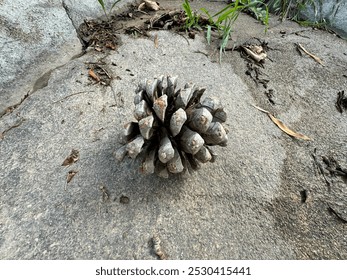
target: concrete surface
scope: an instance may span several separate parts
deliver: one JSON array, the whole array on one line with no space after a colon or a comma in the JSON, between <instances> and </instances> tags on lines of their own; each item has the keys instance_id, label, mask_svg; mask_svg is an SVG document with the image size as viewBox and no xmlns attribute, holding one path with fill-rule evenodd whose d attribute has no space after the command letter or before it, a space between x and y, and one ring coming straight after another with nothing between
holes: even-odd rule
<instances>
[{"instance_id":1,"label":"concrete surface","mask_svg":"<svg viewBox=\"0 0 347 280\"><path fill-rule=\"evenodd\" d=\"M34 91L39 88L45 85L52 70L66 63L75 56L81 54L82 50L82 46L75 29L86 19L103 15L103 11L97 1L92 0L80 2L65 0L44 0L16 1L4 0L0 2L0 47L1 51L0 62L0 82L1 86L0 93L0 115L2 115L7 107L20 102L22 97L30 91ZM127 0L123 0L116 6L115 10L120 9L127 5L131 1ZM109 9L111 1L105 1Z\"/></svg>"},{"instance_id":2,"label":"concrete surface","mask_svg":"<svg viewBox=\"0 0 347 280\"><path fill-rule=\"evenodd\" d=\"M121 35L122 44L117 50L108 54L91 51L52 71L46 86L36 90L12 112L0 117L0 160L0 259L156 259L150 239L156 234L160 237L163 249L170 259L347 259L346 224L328 209L332 209L341 217L347 219L346 205L347 201L346 180L340 176L331 176L324 168L321 156L333 156L343 168L347 168L347 112L340 114L335 107L337 92L347 89L346 42L327 32L302 28L291 22L280 23L273 19L268 34L264 34L262 26L243 14L236 23L230 46L241 44L255 36L266 40L270 49L263 70L263 76L269 79L268 88L274 91L274 106L269 102L262 85L257 85L246 73L246 62L238 52L226 52L221 64L215 62L219 55L215 45L207 46L202 33L192 40L178 34L164 31L152 32L149 37L135 39L130 36ZM228 114L229 146L218 149L219 157L215 163L205 165L196 173L166 180L137 174L139 163L129 159L120 164L114 160L113 152L119 146L118 137L124 123L132 119L133 95L138 81L161 74L177 75L181 86L189 80L207 88L205 95L217 95L222 99ZM265 114L253 108L252 103L272 112L290 127L313 138L310 142L296 140L281 132ZM88 77L88 64L99 62L114 78L109 87L96 83ZM294 43L301 43L310 51L321 58L326 66L322 66L306 55L299 56ZM73 148L80 151L80 159L70 167L60 166ZM315 148L317 160L323 167L327 180L331 183L328 187L312 158ZM179 7L178 1L160 1L169 8ZM78 171L70 183L66 183L68 171ZM120 203L121 196L129 197L129 204ZM155 34L158 39L158 49L154 43ZM194 4L208 4L203 1Z\"/></svg>"}]
</instances>

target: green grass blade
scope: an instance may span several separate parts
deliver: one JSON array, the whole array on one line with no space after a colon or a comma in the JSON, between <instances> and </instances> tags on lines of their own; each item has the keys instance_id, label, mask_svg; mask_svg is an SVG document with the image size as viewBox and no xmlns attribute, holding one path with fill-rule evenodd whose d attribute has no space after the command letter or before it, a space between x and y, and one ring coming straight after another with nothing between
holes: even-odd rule
<instances>
[{"instance_id":1,"label":"green grass blade","mask_svg":"<svg viewBox=\"0 0 347 280\"><path fill-rule=\"evenodd\" d=\"M98 0L98 1L102 8L105 13L106 13L106 10L105 5L103 0Z\"/></svg>"},{"instance_id":2,"label":"green grass blade","mask_svg":"<svg viewBox=\"0 0 347 280\"><path fill-rule=\"evenodd\" d=\"M116 4L120 2L122 0L118 0L116 1L112 4L112 5L110 9L110 13L111 12L113 8L114 8Z\"/></svg>"},{"instance_id":3,"label":"green grass blade","mask_svg":"<svg viewBox=\"0 0 347 280\"><path fill-rule=\"evenodd\" d=\"M189 19L192 19L193 16L191 7L188 1L189 0L184 0L186 1L182 4L183 8Z\"/></svg>"}]
</instances>

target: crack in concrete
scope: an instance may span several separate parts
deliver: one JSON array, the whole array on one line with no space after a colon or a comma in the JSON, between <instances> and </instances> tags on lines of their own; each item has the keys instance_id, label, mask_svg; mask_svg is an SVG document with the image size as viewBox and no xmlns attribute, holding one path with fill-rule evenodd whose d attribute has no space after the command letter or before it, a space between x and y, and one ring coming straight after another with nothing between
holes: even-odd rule
<instances>
[{"instance_id":1,"label":"crack in concrete","mask_svg":"<svg viewBox=\"0 0 347 280\"><path fill-rule=\"evenodd\" d=\"M85 47L85 41L83 40L79 31L79 29L76 25L70 14L70 10L68 6L65 2L64 0L62 2L62 7L63 7L75 30L77 35L77 37L80 41L83 47L84 49Z\"/></svg>"},{"instance_id":2,"label":"crack in concrete","mask_svg":"<svg viewBox=\"0 0 347 280\"><path fill-rule=\"evenodd\" d=\"M0 132L0 141L4 139L5 134L11 130L20 126L25 120L23 117L19 122L13 125L6 129L2 132Z\"/></svg>"}]
</instances>

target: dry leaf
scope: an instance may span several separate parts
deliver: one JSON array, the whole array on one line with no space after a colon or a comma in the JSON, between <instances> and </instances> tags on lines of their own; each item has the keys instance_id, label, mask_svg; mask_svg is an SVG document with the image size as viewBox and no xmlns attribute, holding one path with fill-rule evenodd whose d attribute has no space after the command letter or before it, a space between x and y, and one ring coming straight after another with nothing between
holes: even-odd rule
<instances>
[{"instance_id":1,"label":"dry leaf","mask_svg":"<svg viewBox=\"0 0 347 280\"><path fill-rule=\"evenodd\" d=\"M312 58L317 62L323 66L325 66L320 58L314 55L309 52L299 43L298 42L297 47L308 55Z\"/></svg>"},{"instance_id":2,"label":"dry leaf","mask_svg":"<svg viewBox=\"0 0 347 280\"><path fill-rule=\"evenodd\" d=\"M251 47L247 47L241 46L244 51L253 59L258 62L262 61L263 60L267 57L267 54L264 52L262 52L264 50L260 47L256 46ZM260 49L259 48L261 48L261 52ZM254 48L255 47L257 48Z\"/></svg>"},{"instance_id":3,"label":"dry leaf","mask_svg":"<svg viewBox=\"0 0 347 280\"><path fill-rule=\"evenodd\" d=\"M138 10L143 11L143 10L158 11L160 9L159 4L158 2L148 0L144 0L144 2L143 2L138 6Z\"/></svg>"},{"instance_id":4,"label":"dry leaf","mask_svg":"<svg viewBox=\"0 0 347 280\"><path fill-rule=\"evenodd\" d=\"M69 183L72 179L78 172L79 171L76 171L72 170L68 172L67 179L67 183Z\"/></svg>"},{"instance_id":5,"label":"dry leaf","mask_svg":"<svg viewBox=\"0 0 347 280\"><path fill-rule=\"evenodd\" d=\"M155 48L158 48L158 36L156 33L154 37L154 42Z\"/></svg>"},{"instance_id":6,"label":"dry leaf","mask_svg":"<svg viewBox=\"0 0 347 280\"><path fill-rule=\"evenodd\" d=\"M68 166L74 163L79 160L79 151L74 149L73 149L70 154L64 161L62 165L63 166Z\"/></svg>"},{"instance_id":7,"label":"dry leaf","mask_svg":"<svg viewBox=\"0 0 347 280\"><path fill-rule=\"evenodd\" d=\"M115 50L116 48L116 47L113 43L109 42L108 41L105 45L105 47L110 49Z\"/></svg>"},{"instance_id":8,"label":"dry leaf","mask_svg":"<svg viewBox=\"0 0 347 280\"><path fill-rule=\"evenodd\" d=\"M90 77L91 77L98 82L100 82L100 79L94 71L93 69L89 69L88 73Z\"/></svg>"},{"instance_id":9,"label":"dry leaf","mask_svg":"<svg viewBox=\"0 0 347 280\"><path fill-rule=\"evenodd\" d=\"M274 123L283 131L287 134L293 137L304 140L312 140L308 137L300 133L295 132L287 127L283 122L273 116L270 112L263 109L257 106L253 105L252 106L261 111L267 114Z\"/></svg>"}]
</instances>

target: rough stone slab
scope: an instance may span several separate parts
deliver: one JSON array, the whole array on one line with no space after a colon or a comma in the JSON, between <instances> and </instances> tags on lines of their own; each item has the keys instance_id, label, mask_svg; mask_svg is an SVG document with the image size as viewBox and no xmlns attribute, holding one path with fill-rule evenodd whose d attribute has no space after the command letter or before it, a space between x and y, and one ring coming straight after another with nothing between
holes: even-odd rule
<instances>
[{"instance_id":1,"label":"rough stone slab","mask_svg":"<svg viewBox=\"0 0 347 280\"><path fill-rule=\"evenodd\" d=\"M260 258L293 258L292 250L275 233L270 213L264 212L260 214L249 206L251 202L255 205L269 203L278 187L283 152L281 146L273 147L271 137L262 132L262 120L257 112L249 109L250 97L244 84L233 72L232 65L211 63L205 56L193 52L205 48L204 39L200 37L189 43L181 36L167 32L158 32L159 47L155 50L153 40L122 37L124 45L119 48L118 52L107 58L108 63L113 62L118 65L111 68L112 74L120 76L122 80L114 80L111 87L105 88L97 84L91 86L84 61L96 60L95 55L82 57L53 72L48 86L36 92L26 100L16 112L1 119L1 129L12 118L25 120L20 126L7 132L1 142L1 155L5 164L0 176L2 213L1 220L1 258L85 258L148 259L155 258L150 252L148 242L154 233L159 232L170 258ZM235 137L231 137L231 145L224 149L213 169L208 165L188 178L163 180L153 176L138 176L138 162L128 161L119 165L111 154L120 144L116 141L125 121L132 119L133 96L138 82L146 77L153 77L161 74L178 75L181 88L188 81L207 87L206 93L217 94L222 97L232 120L229 124ZM61 167L62 162L73 149L80 150L80 160L70 167ZM254 167L264 162L267 158L263 168L271 170L265 177L254 174ZM66 176L70 170L79 171L67 186ZM110 200L104 201L100 186L104 186L109 192ZM122 194L130 197L130 203L126 205L120 204L119 199ZM277 248L273 248L273 238L281 245ZM256 153L259 143L263 145L263 149ZM255 182L262 185L261 190L255 187ZM87 92L67 97L70 93ZM238 148L241 143L246 144L242 150ZM20 137L21 142L12 141ZM253 235L254 231L257 235L256 241Z\"/></svg>"},{"instance_id":2,"label":"rough stone slab","mask_svg":"<svg viewBox=\"0 0 347 280\"><path fill-rule=\"evenodd\" d=\"M5 0L0 2L0 45L1 49L0 62L1 67L0 72L0 82L1 86L0 99L0 114L7 107L19 102L22 97L30 90L32 90L38 78L48 71L57 67L67 62L75 55L81 52L81 45L77 37L77 33L63 7L61 1L42 1L38 0L28 1L13 1ZM43 86L38 81L37 87ZM41 81L44 85L46 79Z\"/></svg>"},{"instance_id":3,"label":"rough stone slab","mask_svg":"<svg viewBox=\"0 0 347 280\"><path fill-rule=\"evenodd\" d=\"M97 0L81 1L39 0L23 1L25 0L15 1L5 0L0 2L0 82L1 87L0 92L0 115L2 115L7 107L17 104L29 91L31 92L45 86L50 75L50 71L66 63L75 56L79 55L82 51L82 46L79 39L76 30L83 21L83 19L90 18L95 18L104 14ZM131 2L131 0L123 0L112 10L115 12L123 8ZM105 1L109 10L112 1Z\"/></svg>"}]
</instances>

